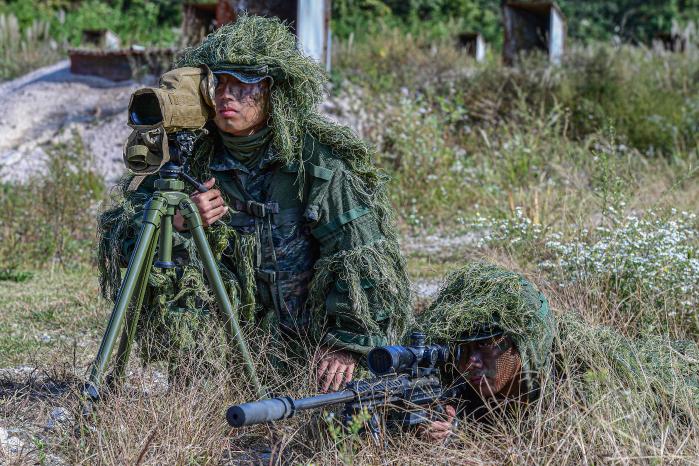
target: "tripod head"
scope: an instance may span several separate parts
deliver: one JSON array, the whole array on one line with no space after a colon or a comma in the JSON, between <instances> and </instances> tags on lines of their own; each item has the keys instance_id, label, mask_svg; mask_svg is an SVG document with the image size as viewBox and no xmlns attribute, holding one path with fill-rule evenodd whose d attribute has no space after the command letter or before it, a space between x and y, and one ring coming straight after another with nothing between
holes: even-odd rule
<instances>
[{"instance_id":1,"label":"tripod head","mask_svg":"<svg viewBox=\"0 0 699 466\"><path fill-rule=\"evenodd\" d=\"M208 191L208 188L189 174L189 159L192 154L196 140L202 135L207 133L206 129L201 129L198 134L191 130L181 130L171 134L168 134L169 160L161 166L158 172L161 179L166 180L172 180L181 179L187 182L191 185L199 192L203 193Z\"/></svg>"}]
</instances>

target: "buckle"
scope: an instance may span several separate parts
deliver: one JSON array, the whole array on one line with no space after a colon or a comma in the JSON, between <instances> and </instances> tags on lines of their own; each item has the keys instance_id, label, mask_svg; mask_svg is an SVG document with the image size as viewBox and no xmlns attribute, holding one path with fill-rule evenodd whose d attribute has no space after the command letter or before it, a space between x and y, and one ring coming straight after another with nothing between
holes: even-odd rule
<instances>
[{"instance_id":1,"label":"buckle","mask_svg":"<svg viewBox=\"0 0 699 466\"><path fill-rule=\"evenodd\" d=\"M248 212L257 217L261 217L262 218L266 216L266 208L265 204L254 201L249 200L247 203L247 208Z\"/></svg>"}]
</instances>

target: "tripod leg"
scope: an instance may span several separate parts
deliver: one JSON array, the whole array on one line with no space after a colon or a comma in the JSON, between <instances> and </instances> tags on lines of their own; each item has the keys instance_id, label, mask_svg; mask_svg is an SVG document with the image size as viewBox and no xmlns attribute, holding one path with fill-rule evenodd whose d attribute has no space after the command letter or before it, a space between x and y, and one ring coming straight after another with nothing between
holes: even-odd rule
<instances>
[{"instance_id":1,"label":"tripod leg","mask_svg":"<svg viewBox=\"0 0 699 466\"><path fill-rule=\"evenodd\" d=\"M197 208L190 199L185 199L179 204L180 212L187 221L210 285L214 292L217 303L228 320L228 329L229 337L234 340L243 359L247 375L255 388L259 397L267 396L257 377L255 368L246 342L242 333L236 312L233 307L227 293L213 254L207 241Z\"/></svg>"},{"instance_id":2,"label":"tripod leg","mask_svg":"<svg viewBox=\"0 0 699 466\"><path fill-rule=\"evenodd\" d=\"M125 319L124 329L122 332L120 344L115 359L114 380L121 385L134 341L140 315L141 308L147 286L148 279L150 272L150 264L152 264L155 254L155 249L156 241L152 240L150 246L150 248L146 256L145 265L142 269L134 293L136 299Z\"/></svg>"},{"instance_id":3,"label":"tripod leg","mask_svg":"<svg viewBox=\"0 0 699 466\"><path fill-rule=\"evenodd\" d=\"M106 329L90 373L89 380L84 389L84 394L91 399L99 399L99 386L101 382L118 333L124 319L125 313L133 296L139 277L144 267L149 267L151 264L146 264L147 256L153 242L156 241L155 234L167 204L165 198L153 197L144 208L144 221L137 242L135 250L130 259L129 264Z\"/></svg>"}]
</instances>

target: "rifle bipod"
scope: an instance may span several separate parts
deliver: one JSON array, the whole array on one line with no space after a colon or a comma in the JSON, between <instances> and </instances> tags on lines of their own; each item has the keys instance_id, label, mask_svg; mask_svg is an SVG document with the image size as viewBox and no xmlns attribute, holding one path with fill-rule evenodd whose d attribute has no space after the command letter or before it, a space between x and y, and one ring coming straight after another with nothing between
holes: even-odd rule
<instances>
[{"instance_id":1,"label":"rifle bipod","mask_svg":"<svg viewBox=\"0 0 699 466\"><path fill-rule=\"evenodd\" d=\"M217 305L226 319L226 333L242 357L247 375L260 397L265 395L257 377L251 356L241 330L236 312L228 296L214 256L208 243L197 207L184 191L184 179L203 193L208 189L186 174L182 166L169 162L160 168L160 178L155 183L156 190L144 206L142 225L122 283L96 357L91 367L89 379L82 390L88 404L99 400L101 386L117 335L122 328L121 338L115 361L115 367L111 377L117 383L122 381L134 341L151 265L160 268L172 268L176 266L172 259L173 219L177 208L185 219L204 269L209 285L214 293ZM158 260L153 264L157 248Z\"/></svg>"}]
</instances>

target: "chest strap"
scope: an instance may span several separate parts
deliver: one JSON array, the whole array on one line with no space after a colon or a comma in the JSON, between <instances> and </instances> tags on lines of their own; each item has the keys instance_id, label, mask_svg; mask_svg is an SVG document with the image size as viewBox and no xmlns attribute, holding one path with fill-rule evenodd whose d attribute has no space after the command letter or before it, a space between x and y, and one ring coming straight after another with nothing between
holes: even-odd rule
<instances>
[{"instance_id":1,"label":"chest strap","mask_svg":"<svg viewBox=\"0 0 699 466\"><path fill-rule=\"evenodd\" d=\"M299 223L302 219L302 214L303 210L300 208L288 208L290 209L285 209L271 215L270 218L272 225L279 226L294 223ZM237 209L239 201L234 203L234 205L239 212L232 212L226 222L229 225L233 227L245 227L254 226L259 217L249 213L245 210ZM266 215L269 215L270 210L265 208Z\"/></svg>"},{"instance_id":2,"label":"chest strap","mask_svg":"<svg viewBox=\"0 0 699 466\"><path fill-rule=\"evenodd\" d=\"M237 199L233 202L235 210L247 213L248 215L260 218L264 218L270 214L279 214L279 206L277 202L267 202L263 203L252 200L248 200L244 202Z\"/></svg>"}]
</instances>

